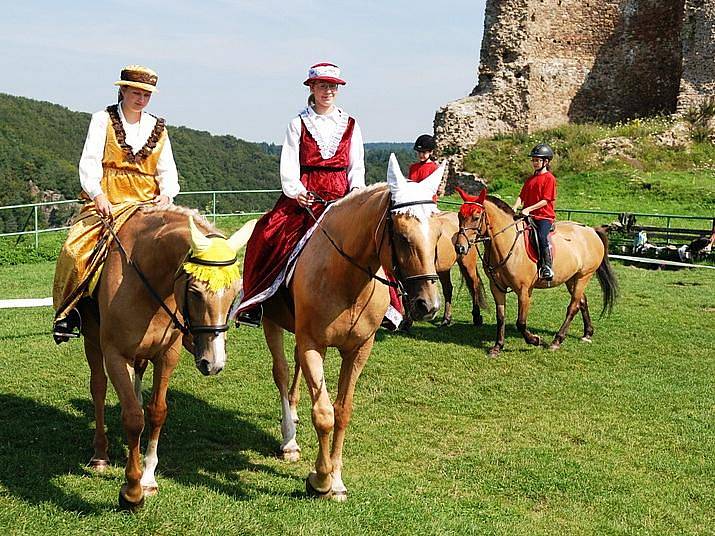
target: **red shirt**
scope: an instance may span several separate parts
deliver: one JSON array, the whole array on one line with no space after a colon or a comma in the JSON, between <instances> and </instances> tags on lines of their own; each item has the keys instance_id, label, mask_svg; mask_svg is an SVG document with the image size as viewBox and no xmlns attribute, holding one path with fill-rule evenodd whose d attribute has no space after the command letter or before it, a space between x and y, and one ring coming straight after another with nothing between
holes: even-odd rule
<instances>
[{"instance_id":1,"label":"red shirt","mask_svg":"<svg viewBox=\"0 0 715 536\"><path fill-rule=\"evenodd\" d=\"M556 179L552 173L548 171L545 173L533 175L527 179L523 186L519 195L525 208L535 204L542 200L548 200L545 206L531 212L531 216L537 219L555 220L555 212L554 207L556 196Z\"/></svg>"},{"instance_id":2,"label":"red shirt","mask_svg":"<svg viewBox=\"0 0 715 536\"><path fill-rule=\"evenodd\" d=\"M414 182L420 182L428 177L436 170L439 168L436 162L428 160L424 162L417 162L410 165L408 176L408 179Z\"/></svg>"}]
</instances>

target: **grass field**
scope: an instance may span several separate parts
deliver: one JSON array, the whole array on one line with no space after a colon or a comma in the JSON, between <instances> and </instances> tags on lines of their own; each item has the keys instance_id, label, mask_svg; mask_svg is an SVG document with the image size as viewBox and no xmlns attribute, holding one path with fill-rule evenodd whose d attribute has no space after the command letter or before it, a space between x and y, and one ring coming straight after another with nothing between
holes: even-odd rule
<instances>
[{"instance_id":1,"label":"grass field","mask_svg":"<svg viewBox=\"0 0 715 536\"><path fill-rule=\"evenodd\" d=\"M159 495L148 498L144 510L133 516L116 510L118 490L123 481L124 446L116 397L110 388L108 420L113 465L106 475L93 475L84 466L91 456L92 410L88 389L88 370L79 341L55 347L49 334L51 309L0 310L0 534L712 534L715 530L715 388L715 274L712 270L654 271L616 266L623 294L611 317L597 320L593 345L581 344L579 318L560 352L526 346L513 327L516 300L509 296L506 350L497 361L484 356L493 339L494 307L486 315L487 326L476 330L469 323L467 289L457 292L454 327L417 324L412 335L381 333L356 391L356 408L346 442L344 478L350 494L347 504L313 501L304 496L304 481L317 452L307 399L301 400L298 438L304 459L289 465L273 456L279 445L279 406L261 330L243 328L229 331L229 363L219 377L203 378L185 353L169 390L170 412L159 450ZM0 293L5 297L49 295L53 263L0 267ZM561 323L566 305L566 290L537 291L529 322L535 332L549 339ZM329 352L327 371L331 392L337 376L338 356ZM598 286L593 282L590 293L593 310L601 310Z\"/></svg>"}]
</instances>

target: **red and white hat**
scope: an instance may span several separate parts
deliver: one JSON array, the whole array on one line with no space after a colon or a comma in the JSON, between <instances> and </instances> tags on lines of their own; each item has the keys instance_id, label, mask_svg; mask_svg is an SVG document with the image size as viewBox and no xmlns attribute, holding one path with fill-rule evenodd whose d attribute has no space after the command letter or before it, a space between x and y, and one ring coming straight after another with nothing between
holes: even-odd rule
<instances>
[{"instance_id":1,"label":"red and white hat","mask_svg":"<svg viewBox=\"0 0 715 536\"><path fill-rule=\"evenodd\" d=\"M329 63L319 63L310 67L308 71L308 78L305 80L304 85L308 85L312 82L317 81L322 81L344 85L347 83L340 78L340 69L336 65Z\"/></svg>"}]
</instances>

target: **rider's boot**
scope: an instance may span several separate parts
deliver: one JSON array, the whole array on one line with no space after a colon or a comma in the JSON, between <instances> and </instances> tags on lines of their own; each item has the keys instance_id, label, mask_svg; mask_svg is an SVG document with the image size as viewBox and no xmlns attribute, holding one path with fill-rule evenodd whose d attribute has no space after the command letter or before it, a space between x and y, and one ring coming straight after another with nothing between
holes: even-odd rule
<instances>
[{"instance_id":1,"label":"rider's boot","mask_svg":"<svg viewBox=\"0 0 715 536\"><path fill-rule=\"evenodd\" d=\"M236 321L236 327L239 327L239 325L246 325L250 327L260 327L262 320L263 313L262 306L260 304L238 314Z\"/></svg>"},{"instance_id":2,"label":"rider's boot","mask_svg":"<svg viewBox=\"0 0 715 536\"><path fill-rule=\"evenodd\" d=\"M72 338L79 338L81 333L81 318L77 309L73 309L63 318L55 321L53 327L53 338L56 344L69 341Z\"/></svg>"},{"instance_id":3,"label":"rider's boot","mask_svg":"<svg viewBox=\"0 0 715 536\"><path fill-rule=\"evenodd\" d=\"M550 249L547 244L543 249L542 253L541 266L539 270L539 278L545 280L550 281L554 278L554 273L552 267L552 258Z\"/></svg>"}]
</instances>

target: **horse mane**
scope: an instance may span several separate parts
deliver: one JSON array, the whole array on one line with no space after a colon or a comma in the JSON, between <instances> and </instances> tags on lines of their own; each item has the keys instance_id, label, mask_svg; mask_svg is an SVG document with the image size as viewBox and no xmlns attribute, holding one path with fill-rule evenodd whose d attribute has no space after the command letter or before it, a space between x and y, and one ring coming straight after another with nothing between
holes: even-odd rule
<instances>
[{"instance_id":1,"label":"horse mane","mask_svg":"<svg viewBox=\"0 0 715 536\"><path fill-rule=\"evenodd\" d=\"M501 199L491 195L487 195L487 199L499 208L505 212L509 215L515 215L515 213L510 205Z\"/></svg>"},{"instance_id":2,"label":"horse mane","mask_svg":"<svg viewBox=\"0 0 715 536\"><path fill-rule=\"evenodd\" d=\"M373 184L364 188L359 188L351 192L347 195L341 198L334 203L333 208L339 207L347 203L352 203L354 199L359 199L358 203L364 202L375 193L383 190L387 191L387 184L383 182L384 183L379 183ZM360 199L364 196L364 200Z\"/></svg>"},{"instance_id":3,"label":"horse mane","mask_svg":"<svg viewBox=\"0 0 715 536\"><path fill-rule=\"evenodd\" d=\"M155 215L174 214L188 217L192 216L196 224L206 232L215 234L224 235L217 228L195 209L173 204L165 207L149 206L142 207L141 212L148 215L157 214Z\"/></svg>"}]
</instances>

